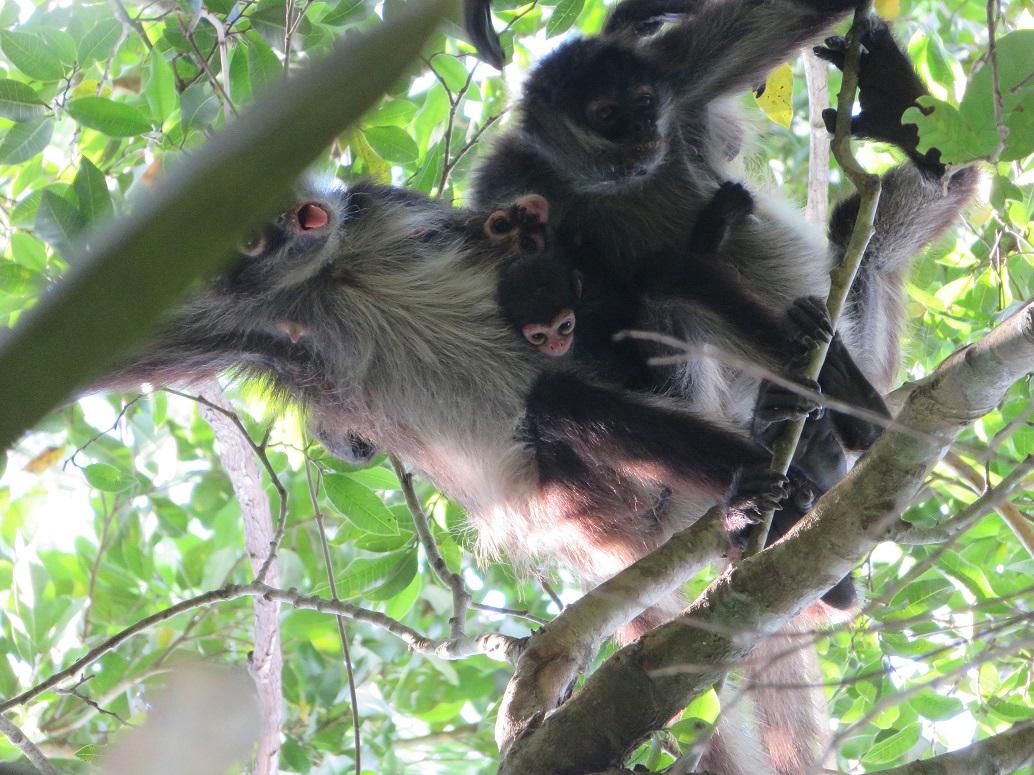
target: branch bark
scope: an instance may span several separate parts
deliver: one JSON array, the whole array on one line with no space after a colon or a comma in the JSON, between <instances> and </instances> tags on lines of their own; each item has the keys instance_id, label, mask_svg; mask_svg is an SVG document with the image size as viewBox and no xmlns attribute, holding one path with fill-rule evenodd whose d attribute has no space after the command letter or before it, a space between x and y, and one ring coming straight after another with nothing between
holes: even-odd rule
<instances>
[{"instance_id":1,"label":"branch bark","mask_svg":"<svg viewBox=\"0 0 1034 775\"><path fill-rule=\"evenodd\" d=\"M41 775L60 775L57 769L53 766L42 752L24 733L20 728L4 716L0 714L0 733L4 734L13 745L19 749Z\"/></svg>"},{"instance_id":2,"label":"branch bark","mask_svg":"<svg viewBox=\"0 0 1034 775\"><path fill-rule=\"evenodd\" d=\"M258 576L269 561L264 580L272 586L279 586L279 571L275 556L277 545L268 495L263 487L260 468L252 450L253 445L240 426L231 419L233 409L218 383L211 380L200 385L200 393L223 412L205 404L199 404L200 414L212 428L217 442L217 451L224 470L229 478L241 510L246 548L253 572ZM282 658L279 622L280 607L278 602L257 596L254 600L254 647L250 660L250 671L256 687L262 720L262 729L256 756L255 775L274 775L278 770L281 730L283 721Z\"/></svg>"},{"instance_id":3,"label":"branch bark","mask_svg":"<svg viewBox=\"0 0 1034 775\"><path fill-rule=\"evenodd\" d=\"M620 627L677 589L707 563L720 556L729 545L720 528L720 511L717 507L686 529L676 534L662 546L597 587L569 606L530 638L504 694L497 717L496 740L504 757L511 743L560 704L579 675L588 667L606 638Z\"/></svg>"},{"instance_id":4,"label":"branch bark","mask_svg":"<svg viewBox=\"0 0 1034 775\"><path fill-rule=\"evenodd\" d=\"M507 775L529 772L585 773L614 767L640 738L661 726L722 674L727 664L746 658L760 635L772 634L844 576L884 535L906 507L928 473L963 428L996 406L1010 386L1034 367L1034 304L1029 304L977 343L954 353L913 390L898 419L923 434L917 435L888 430L844 480L837 484L785 538L724 572L680 617L644 635L639 641L619 651L586 681L583 691L514 744L499 771Z\"/></svg>"}]
</instances>

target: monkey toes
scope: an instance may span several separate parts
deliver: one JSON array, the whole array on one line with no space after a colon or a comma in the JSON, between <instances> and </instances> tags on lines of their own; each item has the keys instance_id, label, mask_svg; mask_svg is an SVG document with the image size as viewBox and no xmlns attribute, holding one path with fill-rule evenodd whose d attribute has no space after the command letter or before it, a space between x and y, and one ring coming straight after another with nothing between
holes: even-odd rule
<instances>
[{"instance_id":1,"label":"monkey toes","mask_svg":"<svg viewBox=\"0 0 1034 775\"><path fill-rule=\"evenodd\" d=\"M546 228L549 217L549 206L547 200L539 195L531 194L519 198L507 208L494 211L488 216L484 225L484 231L492 244L504 247L513 252L536 253L546 249Z\"/></svg>"},{"instance_id":2,"label":"monkey toes","mask_svg":"<svg viewBox=\"0 0 1034 775\"><path fill-rule=\"evenodd\" d=\"M787 496L789 481L787 477L768 468L766 463L742 467L737 473L732 484L729 506L745 513L746 518L755 523L764 511L777 509L782 500Z\"/></svg>"}]
</instances>

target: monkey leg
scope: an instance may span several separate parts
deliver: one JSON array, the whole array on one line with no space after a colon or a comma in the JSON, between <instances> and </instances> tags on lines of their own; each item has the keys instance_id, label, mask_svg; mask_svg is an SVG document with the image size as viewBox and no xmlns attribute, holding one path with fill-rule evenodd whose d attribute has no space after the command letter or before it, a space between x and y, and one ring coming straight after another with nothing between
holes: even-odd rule
<instances>
[{"instance_id":1,"label":"monkey leg","mask_svg":"<svg viewBox=\"0 0 1034 775\"><path fill-rule=\"evenodd\" d=\"M532 388L526 403L528 427L533 443L566 443L589 467L618 468L628 473L694 492L702 491L727 500L741 501L744 491L757 508L775 507L784 495L785 477L768 471L768 457L764 449L738 434L705 421L673 404L659 399L590 383L571 373L554 373L541 375Z\"/></svg>"},{"instance_id":2,"label":"monkey leg","mask_svg":"<svg viewBox=\"0 0 1034 775\"><path fill-rule=\"evenodd\" d=\"M890 418L890 413L880 393L863 374L839 336L832 341L819 381L824 393L859 408ZM882 432L883 427L863 418L832 410L831 417L839 437L845 448L854 451L863 451L873 444Z\"/></svg>"}]
</instances>

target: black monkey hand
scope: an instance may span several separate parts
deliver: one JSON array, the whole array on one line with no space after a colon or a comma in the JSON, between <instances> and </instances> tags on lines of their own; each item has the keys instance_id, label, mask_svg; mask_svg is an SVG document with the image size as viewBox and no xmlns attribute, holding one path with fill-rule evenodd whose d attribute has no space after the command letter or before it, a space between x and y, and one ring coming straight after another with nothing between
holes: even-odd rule
<instances>
[{"instance_id":1,"label":"black monkey hand","mask_svg":"<svg viewBox=\"0 0 1034 775\"><path fill-rule=\"evenodd\" d=\"M752 213L754 209L754 199L748 190L741 184L727 180L721 184L713 196L709 206L713 208L715 215L722 217L728 223L735 222Z\"/></svg>"},{"instance_id":2,"label":"black monkey hand","mask_svg":"<svg viewBox=\"0 0 1034 775\"><path fill-rule=\"evenodd\" d=\"M759 436L763 428L774 423L809 416L817 419L824 414L824 409L818 401L809 396L802 395L789 389L764 380L760 389L754 416L755 434ZM821 393L821 388L817 382L797 376L794 381L814 393Z\"/></svg>"},{"instance_id":3,"label":"black monkey hand","mask_svg":"<svg viewBox=\"0 0 1034 775\"><path fill-rule=\"evenodd\" d=\"M755 464L741 467L736 473L731 487L728 503L729 507L743 513L748 522L756 523L764 511L777 509L782 500L787 496L789 481L787 477L777 472L770 470L767 464Z\"/></svg>"},{"instance_id":4,"label":"black monkey hand","mask_svg":"<svg viewBox=\"0 0 1034 775\"><path fill-rule=\"evenodd\" d=\"M830 342L834 334L834 329L830 320L825 303L817 297L810 296L797 298L786 312L787 322L790 328L790 336L797 346L798 355L806 357L817 342Z\"/></svg>"},{"instance_id":5,"label":"black monkey hand","mask_svg":"<svg viewBox=\"0 0 1034 775\"><path fill-rule=\"evenodd\" d=\"M850 131L853 136L893 143L910 155L921 166L939 168L939 152L933 149L923 156L917 152L918 134L914 124L901 125L902 116L908 108L916 106L916 99L929 93L916 73L908 57L899 47L886 23L874 15L863 22L860 37L862 48L859 70L859 93L860 113L851 118ZM836 36L825 39L824 46L814 47L817 56L843 70L847 46L844 37ZM835 131L837 109L827 109L822 112L824 122L830 134Z\"/></svg>"}]
</instances>

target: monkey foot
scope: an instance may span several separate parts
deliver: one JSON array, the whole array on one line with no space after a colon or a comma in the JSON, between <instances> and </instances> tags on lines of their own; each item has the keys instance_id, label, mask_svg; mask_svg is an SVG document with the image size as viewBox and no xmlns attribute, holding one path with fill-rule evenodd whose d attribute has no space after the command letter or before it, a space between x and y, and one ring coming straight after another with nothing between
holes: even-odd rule
<instances>
[{"instance_id":1,"label":"monkey foot","mask_svg":"<svg viewBox=\"0 0 1034 775\"><path fill-rule=\"evenodd\" d=\"M491 243L504 248L513 253L537 253L544 250L547 242L546 233L549 216L549 206L546 199L538 195L530 194L519 198L509 207L492 212L485 221L484 228L485 233Z\"/></svg>"},{"instance_id":2,"label":"monkey foot","mask_svg":"<svg viewBox=\"0 0 1034 775\"><path fill-rule=\"evenodd\" d=\"M745 518L756 523L764 511L776 509L787 494L789 483L788 478L782 474L770 470L766 464L743 466L737 473L730 490L729 506L743 513Z\"/></svg>"}]
</instances>

